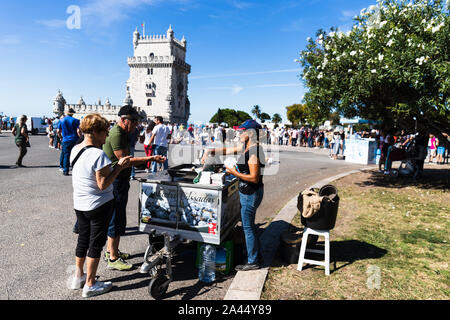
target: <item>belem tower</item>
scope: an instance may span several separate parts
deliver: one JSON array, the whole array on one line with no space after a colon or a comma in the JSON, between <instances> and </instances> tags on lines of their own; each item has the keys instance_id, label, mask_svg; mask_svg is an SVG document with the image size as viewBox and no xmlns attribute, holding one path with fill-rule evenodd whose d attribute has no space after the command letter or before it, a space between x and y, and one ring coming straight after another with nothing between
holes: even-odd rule
<instances>
[{"instance_id":1,"label":"belem tower","mask_svg":"<svg viewBox=\"0 0 450 320\"><path fill-rule=\"evenodd\" d=\"M162 116L165 122L187 124L190 114L190 102L187 94L188 86L188 76L191 71L191 66L185 62L186 56L187 42L184 37L180 40L175 39L171 25L165 35L142 35L136 30L133 35L134 56L128 58L128 64L130 68L130 77L126 84L126 94L122 105L111 105L109 97L103 105L100 99L96 104L86 104L81 96L77 104L67 104L60 90L53 101L53 112L59 116L72 108L76 111L75 117L79 119L90 113L99 113L110 121L118 119L118 113L123 104L132 104L142 116L148 119L152 119L157 116Z\"/></svg>"}]
</instances>

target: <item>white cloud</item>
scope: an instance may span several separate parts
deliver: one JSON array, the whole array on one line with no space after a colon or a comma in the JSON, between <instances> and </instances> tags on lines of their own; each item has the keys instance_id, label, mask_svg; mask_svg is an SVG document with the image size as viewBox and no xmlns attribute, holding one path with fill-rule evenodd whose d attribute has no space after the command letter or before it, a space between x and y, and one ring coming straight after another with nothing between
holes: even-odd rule
<instances>
[{"instance_id":1,"label":"white cloud","mask_svg":"<svg viewBox=\"0 0 450 320\"><path fill-rule=\"evenodd\" d=\"M237 85L234 85L232 88L232 95L236 95L240 93L243 89L244 91L244 88Z\"/></svg>"},{"instance_id":2,"label":"white cloud","mask_svg":"<svg viewBox=\"0 0 450 320\"><path fill-rule=\"evenodd\" d=\"M291 87L298 87L302 84L298 83L286 83L284 84L266 84L262 85L246 86L247 87L240 86L236 84L231 87L230 86L226 86L214 87L206 88L206 90L231 90L231 94L233 95L237 95L238 94L244 90L248 89L269 88Z\"/></svg>"},{"instance_id":3,"label":"white cloud","mask_svg":"<svg viewBox=\"0 0 450 320\"><path fill-rule=\"evenodd\" d=\"M359 15L360 12L355 10L342 10L341 13L341 17L338 19L341 21L347 21L353 19L355 16Z\"/></svg>"},{"instance_id":4,"label":"white cloud","mask_svg":"<svg viewBox=\"0 0 450 320\"><path fill-rule=\"evenodd\" d=\"M66 20L55 19L52 19L48 20L37 20L36 23L51 28L57 28L66 27Z\"/></svg>"},{"instance_id":5,"label":"white cloud","mask_svg":"<svg viewBox=\"0 0 450 320\"><path fill-rule=\"evenodd\" d=\"M79 43L75 40L69 37L59 37L57 38L53 38L49 39L49 38L40 41L41 43L52 47L65 48L73 48L79 45Z\"/></svg>"},{"instance_id":6,"label":"white cloud","mask_svg":"<svg viewBox=\"0 0 450 320\"><path fill-rule=\"evenodd\" d=\"M191 4L191 0L93 0L82 8L81 7L82 13L88 19L99 23L105 26L109 26L115 22L128 18L128 11L137 9L146 6L154 6L163 3L163 4L172 3L183 5ZM188 10L184 7L180 7L179 10Z\"/></svg>"},{"instance_id":7,"label":"white cloud","mask_svg":"<svg viewBox=\"0 0 450 320\"><path fill-rule=\"evenodd\" d=\"M299 19L292 21L287 25L284 26L279 30L283 32L304 31L306 24L304 20L304 19L299 18L301 19Z\"/></svg>"},{"instance_id":8,"label":"white cloud","mask_svg":"<svg viewBox=\"0 0 450 320\"><path fill-rule=\"evenodd\" d=\"M253 72L241 73L225 74L207 75L199 76L195 76L189 77L190 80L205 79L218 78L229 77L233 77L248 76L266 74L279 73L300 72L300 70L298 69L284 69L282 70L275 70L269 71Z\"/></svg>"},{"instance_id":9,"label":"white cloud","mask_svg":"<svg viewBox=\"0 0 450 320\"><path fill-rule=\"evenodd\" d=\"M134 9L144 5L153 5L161 1L158 0L94 0L89 3L81 8L81 12L83 17L90 20L98 22L103 25L110 25L115 22L121 20L125 19L128 15L126 13L127 9Z\"/></svg>"},{"instance_id":10,"label":"white cloud","mask_svg":"<svg viewBox=\"0 0 450 320\"><path fill-rule=\"evenodd\" d=\"M238 9L245 9L250 7L254 4L251 3L242 1L235 0L231 2L231 4L232 6Z\"/></svg>"},{"instance_id":11,"label":"white cloud","mask_svg":"<svg viewBox=\"0 0 450 320\"><path fill-rule=\"evenodd\" d=\"M285 87L297 87L301 85L298 83L288 83L286 84L272 84L260 85L249 87L250 88L268 88Z\"/></svg>"},{"instance_id":12,"label":"white cloud","mask_svg":"<svg viewBox=\"0 0 450 320\"><path fill-rule=\"evenodd\" d=\"M144 6L149 6L170 2L184 5L190 2L190 0L91 0L81 7L81 14L83 22L93 23L97 23L103 26L109 26L118 21L123 20L129 17L128 14L130 10L135 10ZM47 19L37 20L36 23L52 28L61 28L66 26L66 21L69 15L65 15L58 18L65 18L63 19Z\"/></svg>"}]
</instances>

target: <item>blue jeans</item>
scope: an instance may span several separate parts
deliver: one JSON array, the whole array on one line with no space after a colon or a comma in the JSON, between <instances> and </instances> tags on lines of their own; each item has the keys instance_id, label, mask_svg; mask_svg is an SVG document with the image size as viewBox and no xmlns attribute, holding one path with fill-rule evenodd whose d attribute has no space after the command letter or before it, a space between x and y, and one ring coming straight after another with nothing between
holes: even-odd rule
<instances>
[{"instance_id":1,"label":"blue jeans","mask_svg":"<svg viewBox=\"0 0 450 320\"><path fill-rule=\"evenodd\" d=\"M258 237L255 222L256 211L260 205L263 199L264 193L264 187L261 187L254 193L250 195L247 195L240 192L241 214L241 219L246 242L246 246L248 258L248 263L251 264L257 263L260 250L259 238Z\"/></svg>"},{"instance_id":2,"label":"blue jeans","mask_svg":"<svg viewBox=\"0 0 450 320\"><path fill-rule=\"evenodd\" d=\"M62 167L64 173L69 173L70 167L70 155L73 148L76 144L76 141L70 141L66 142L62 142L62 149L60 157L60 167Z\"/></svg>"},{"instance_id":3,"label":"blue jeans","mask_svg":"<svg viewBox=\"0 0 450 320\"><path fill-rule=\"evenodd\" d=\"M57 130L55 129L53 130L54 136L54 141L53 145L54 143L54 148L56 149L58 145L59 138L57 134Z\"/></svg>"},{"instance_id":4,"label":"blue jeans","mask_svg":"<svg viewBox=\"0 0 450 320\"><path fill-rule=\"evenodd\" d=\"M153 150L154 150L153 156L154 155L159 155L163 156L167 158L167 151L168 151L167 147L161 146L154 146ZM157 171L157 167L158 163L156 162L152 162L152 173L156 173ZM168 169L168 161L166 160L163 165L165 171L166 170Z\"/></svg>"},{"instance_id":5,"label":"blue jeans","mask_svg":"<svg viewBox=\"0 0 450 320\"><path fill-rule=\"evenodd\" d=\"M127 220L126 207L127 207L129 188L130 190L130 184L129 179L116 179L113 183L113 188L114 200L112 216L109 224L108 231L108 237L113 238L125 235Z\"/></svg>"},{"instance_id":6,"label":"blue jeans","mask_svg":"<svg viewBox=\"0 0 450 320\"><path fill-rule=\"evenodd\" d=\"M130 153L129 155L133 157L134 157L135 153L135 147L130 147ZM131 177L135 177L135 167L133 166L130 168L132 169L131 172Z\"/></svg>"}]
</instances>

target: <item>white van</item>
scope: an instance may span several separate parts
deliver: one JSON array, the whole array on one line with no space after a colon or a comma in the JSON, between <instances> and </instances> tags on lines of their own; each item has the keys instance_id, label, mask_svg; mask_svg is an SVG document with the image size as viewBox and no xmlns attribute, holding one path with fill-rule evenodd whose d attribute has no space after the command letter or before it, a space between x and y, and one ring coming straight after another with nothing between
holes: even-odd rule
<instances>
[{"instance_id":1,"label":"white van","mask_svg":"<svg viewBox=\"0 0 450 320\"><path fill-rule=\"evenodd\" d=\"M33 135L42 134L46 134L46 129L48 126L45 119L46 118L32 117L27 120L26 124L29 132Z\"/></svg>"}]
</instances>

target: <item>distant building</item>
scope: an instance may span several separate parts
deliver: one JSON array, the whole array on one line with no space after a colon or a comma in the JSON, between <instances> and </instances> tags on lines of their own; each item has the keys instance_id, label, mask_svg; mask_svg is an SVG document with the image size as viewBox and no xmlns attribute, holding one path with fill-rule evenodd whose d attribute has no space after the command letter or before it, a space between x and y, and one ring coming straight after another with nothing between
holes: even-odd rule
<instances>
[{"instance_id":1,"label":"distant building","mask_svg":"<svg viewBox=\"0 0 450 320\"><path fill-rule=\"evenodd\" d=\"M111 105L108 97L105 104L103 105L100 100L95 104L86 104L82 97L80 99L77 104L67 104L65 100L61 91L58 91L58 93L54 100L53 105L53 111L58 117L64 114L71 108L72 108L76 111L75 118L81 119L88 114L93 113L98 113L110 121L118 120L118 114L122 105ZM132 106L134 104L128 94L124 101L124 105L130 101Z\"/></svg>"},{"instance_id":2,"label":"distant building","mask_svg":"<svg viewBox=\"0 0 450 320\"><path fill-rule=\"evenodd\" d=\"M162 116L165 122L187 124L190 114L190 102L187 94L188 86L188 76L191 70L191 66L185 62L187 43L184 37L181 41L174 38L174 32L170 26L166 35L141 36L137 29L133 34L134 56L128 58L128 64L130 68L130 77L126 84L126 97L123 104L129 104L135 107L143 117L151 119L157 116ZM67 104L60 90L53 103L53 112L59 116L72 107L76 112L75 117L80 118L92 112L99 113L109 120L117 120L121 106L111 105L109 98L103 106L100 99L97 104L87 106L82 98L75 104Z\"/></svg>"}]
</instances>

